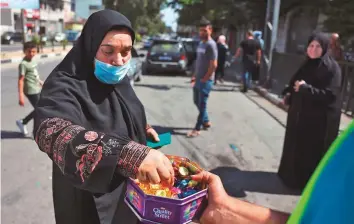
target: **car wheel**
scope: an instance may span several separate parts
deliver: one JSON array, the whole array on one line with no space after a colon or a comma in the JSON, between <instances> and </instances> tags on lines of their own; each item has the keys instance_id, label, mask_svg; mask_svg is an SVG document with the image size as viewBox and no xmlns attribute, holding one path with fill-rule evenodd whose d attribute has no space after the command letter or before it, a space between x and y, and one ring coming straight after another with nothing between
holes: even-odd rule
<instances>
[{"instance_id":1,"label":"car wheel","mask_svg":"<svg viewBox=\"0 0 354 224\"><path fill-rule=\"evenodd\" d=\"M11 39L9 42L10 45L13 45L14 43L13 39L12 41Z\"/></svg>"}]
</instances>

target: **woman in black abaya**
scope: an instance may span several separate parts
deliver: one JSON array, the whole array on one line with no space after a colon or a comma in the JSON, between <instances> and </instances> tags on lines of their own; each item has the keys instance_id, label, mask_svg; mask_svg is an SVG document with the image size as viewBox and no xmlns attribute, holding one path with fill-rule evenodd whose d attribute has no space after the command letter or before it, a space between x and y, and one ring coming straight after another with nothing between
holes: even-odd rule
<instances>
[{"instance_id":1,"label":"woman in black abaya","mask_svg":"<svg viewBox=\"0 0 354 224\"><path fill-rule=\"evenodd\" d=\"M135 94L126 75L129 69L129 61L131 57L131 50L135 35L128 19L116 11L102 10L91 15L87 21L80 37L76 44L59 65L55 68L46 81L42 90L40 100L36 108L35 129L35 139L40 149L48 154L53 161L53 196L56 224L100 224L94 198L98 199L105 198L107 206L99 206L101 220L105 223L112 223L113 216L119 219L120 223L133 223L137 221L133 213L125 209L123 204L118 205L118 197L122 194L112 194L108 197L103 196L116 190L128 177L137 178L142 181L157 183L163 181L173 184L173 169L168 159L162 153L145 146L147 134L156 137L156 132L147 124L143 106ZM126 217L134 217L127 221Z\"/></svg>"},{"instance_id":2,"label":"woman in black abaya","mask_svg":"<svg viewBox=\"0 0 354 224\"><path fill-rule=\"evenodd\" d=\"M339 66L329 54L329 39L323 33L318 33L311 36L309 39L307 51L307 60L294 76L293 76L287 89L284 90L285 100L289 105L286 131L282 157L278 173L279 176L288 187L302 191L318 164L329 148L331 144L338 135L341 113L341 74Z\"/></svg>"}]
</instances>

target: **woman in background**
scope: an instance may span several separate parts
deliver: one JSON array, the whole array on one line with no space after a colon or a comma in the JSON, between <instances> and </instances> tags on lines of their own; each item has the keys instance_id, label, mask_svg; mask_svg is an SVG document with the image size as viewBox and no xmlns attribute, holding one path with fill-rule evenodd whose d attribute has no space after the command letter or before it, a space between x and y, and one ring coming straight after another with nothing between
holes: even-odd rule
<instances>
[{"instance_id":1,"label":"woman in background","mask_svg":"<svg viewBox=\"0 0 354 224\"><path fill-rule=\"evenodd\" d=\"M321 159L337 136L339 129L341 113L341 72L339 66L329 53L329 39L324 33L318 33L313 35L309 38L307 50L307 60L292 78L289 85L284 91L285 101L289 106L286 131L283 152L280 165L278 172L279 176L288 187L300 190L302 191Z\"/></svg>"},{"instance_id":2,"label":"woman in background","mask_svg":"<svg viewBox=\"0 0 354 224\"><path fill-rule=\"evenodd\" d=\"M216 85L218 80L219 81L222 83L224 82L224 73L225 63L229 54L229 49L227 44L226 43L226 38L224 35L220 35L217 42L218 54L218 62L217 67L215 73L215 78L214 82Z\"/></svg>"}]
</instances>

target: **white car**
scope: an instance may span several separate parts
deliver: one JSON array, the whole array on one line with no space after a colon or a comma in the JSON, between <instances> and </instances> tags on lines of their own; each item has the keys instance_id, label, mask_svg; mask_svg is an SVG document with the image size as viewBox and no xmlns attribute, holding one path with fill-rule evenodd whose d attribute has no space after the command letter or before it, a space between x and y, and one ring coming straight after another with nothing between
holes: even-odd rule
<instances>
[{"instance_id":1,"label":"white car","mask_svg":"<svg viewBox=\"0 0 354 224\"><path fill-rule=\"evenodd\" d=\"M65 33L56 33L55 32L54 37L55 42L61 42L66 39L66 37Z\"/></svg>"}]
</instances>

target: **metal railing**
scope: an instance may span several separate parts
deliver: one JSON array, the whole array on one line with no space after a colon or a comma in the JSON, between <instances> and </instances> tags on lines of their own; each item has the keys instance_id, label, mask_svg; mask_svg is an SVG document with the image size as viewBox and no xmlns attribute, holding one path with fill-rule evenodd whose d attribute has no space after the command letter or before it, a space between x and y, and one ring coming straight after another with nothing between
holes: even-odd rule
<instances>
[{"instance_id":1,"label":"metal railing","mask_svg":"<svg viewBox=\"0 0 354 224\"><path fill-rule=\"evenodd\" d=\"M305 60L305 57L301 55L273 52L272 61L269 76L263 71L260 78L261 80L261 84L271 92L280 96L282 91L288 83L297 70ZM341 61L339 64L341 68L342 72L342 90L343 102L342 109L343 113L353 117L354 115L354 63Z\"/></svg>"}]
</instances>

